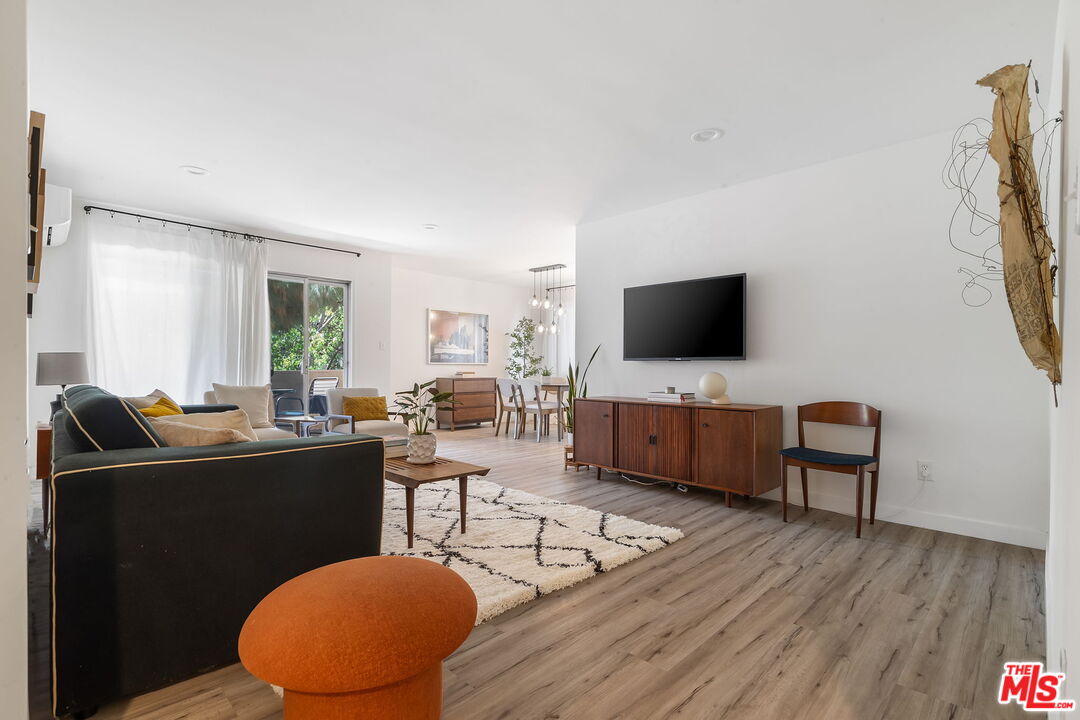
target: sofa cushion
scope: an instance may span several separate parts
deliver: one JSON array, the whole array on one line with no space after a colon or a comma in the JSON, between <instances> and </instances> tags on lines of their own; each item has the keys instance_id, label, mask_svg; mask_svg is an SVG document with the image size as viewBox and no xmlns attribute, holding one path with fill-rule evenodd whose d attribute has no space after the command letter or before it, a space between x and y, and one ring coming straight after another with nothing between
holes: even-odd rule
<instances>
[{"instance_id":1,"label":"sofa cushion","mask_svg":"<svg viewBox=\"0 0 1080 720\"><path fill-rule=\"evenodd\" d=\"M66 389L63 395L64 405L68 412L64 417L65 429L81 452L141 448L165 447L167 444L140 413L132 405L121 398L92 385L81 385Z\"/></svg>"},{"instance_id":2,"label":"sofa cushion","mask_svg":"<svg viewBox=\"0 0 1080 720\"><path fill-rule=\"evenodd\" d=\"M132 396L122 398L139 410L150 407L163 398L167 399L171 402L178 405L174 400L163 391L159 389L157 389L144 396Z\"/></svg>"},{"instance_id":3,"label":"sofa cushion","mask_svg":"<svg viewBox=\"0 0 1080 720\"><path fill-rule=\"evenodd\" d=\"M354 427L355 432L359 434L366 434L379 437L392 436L397 436L408 437L408 428L404 423L385 420L368 420L355 422Z\"/></svg>"},{"instance_id":4,"label":"sofa cushion","mask_svg":"<svg viewBox=\"0 0 1080 720\"><path fill-rule=\"evenodd\" d=\"M236 386L213 383L214 393L217 403L234 404L247 412L249 420L253 428L273 428L272 419L269 415L269 408L271 401L271 387L269 383L258 386Z\"/></svg>"},{"instance_id":5,"label":"sofa cushion","mask_svg":"<svg viewBox=\"0 0 1080 720\"><path fill-rule=\"evenodd\" d=\"M386 398L385 396L346 396L342 398L343 414L351 416L354 420L359 421L389 420Z\"/></svg>"},{"instance_id":6,"label":"sofa cushion","mask_svg":"<svg viewBox=\"0 0 1080 720\"><path fill-rule=\"evenodd\" d=\"M168 442L170 447L189 447L218 445L242 442L252 441L236 429L225 427L209 427L177 421L160 422L161 418L152 418L151 422L162 437Z\"/></svg>"},{"instance_id":7,"label":"sofa cushion","mask_svg":"<svg viewBox=\"0 0 1080 720\"><path fill-rule=\"evenodd\" d=\"M159 428L163 425L171 423L178 423L211 429L231 429L237 431L247 440L254 441L259 439L254 430L251 426L245 411L240 408L222 412L196 413L159 417L151 421L155 428ZM169 439L165 434L161 433L164 438Z\"/></svg>"},{"instance_id":8,"label":"sofa cushion","mask_svg":"<svg viewBox=\"0 0 1080 720\"><path fill-rule=\"evenodd\" d=\"M268 428L255 428L254 432L258 440L271 440L280 439L297 438L296 434L290 431L275 427Z\"/></svg>"},{"instance_id":9,"label":"sofa cushion","mask_svg":"<svg viewBox=\"0 0 1080 720\"><path fill-rule=\"evenodd\" d=\"M183 415L183 410L168 397L162 397L152 405L146 407L138 408L138 412L146 417L157 417L179 415Z\"/></svg>"}]
</instances>

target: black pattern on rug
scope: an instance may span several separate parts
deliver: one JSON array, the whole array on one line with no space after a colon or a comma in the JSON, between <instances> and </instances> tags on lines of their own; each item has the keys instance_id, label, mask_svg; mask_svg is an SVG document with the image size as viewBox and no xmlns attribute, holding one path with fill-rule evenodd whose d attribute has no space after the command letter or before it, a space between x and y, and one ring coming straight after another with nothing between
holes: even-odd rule
<instances>
[{"instance_id":1,"label":"black pattern on rug","mask_svg":"<svg viewBox=\"0 0 1080 720\"><path fill-rule=\"evenodd\" d=\"M388 482L384 510L383 554L422 557L456 570L472 585L479 602L478 623L515 606L581 581L659 549L682 537L679 529L657 526L500 486L489 481L473 479L468 486L467 534L461 535L457 481L434 483L417 488L415 498L414 549L406 549L405 488Z\"/></svg>"}]
</instances>

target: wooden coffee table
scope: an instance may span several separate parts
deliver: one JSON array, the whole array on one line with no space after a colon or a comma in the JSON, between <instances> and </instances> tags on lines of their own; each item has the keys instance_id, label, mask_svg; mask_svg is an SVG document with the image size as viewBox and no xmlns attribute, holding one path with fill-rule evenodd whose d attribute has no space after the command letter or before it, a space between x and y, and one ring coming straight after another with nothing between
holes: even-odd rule
<instances>
[{"instance_id":1,"label":"wooden coffee table","mask_svg":"<svg viewBox=\"0 0 1080 720\"><path fill-rule=\"evenodd\" d=\"M385 459L385 475L386 479L404 486L406 491L406 505L408 548L413 548L414 524L414 500L415 488L423 484L458 478L459 484L460 508L460 525L462 535L466 532L467 483L469 475L485 476L491 469L442 457L436 457L435 462L428 464L417 464L409 463L404 456Z\"/></svg>"}]
</instances>

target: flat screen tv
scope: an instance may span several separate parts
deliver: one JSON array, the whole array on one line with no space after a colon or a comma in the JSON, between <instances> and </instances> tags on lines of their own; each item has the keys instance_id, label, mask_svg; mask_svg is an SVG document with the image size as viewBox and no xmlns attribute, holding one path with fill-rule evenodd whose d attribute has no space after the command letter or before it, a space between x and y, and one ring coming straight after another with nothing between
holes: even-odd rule
<instances>
[{"instance_id":1,"label":"flat screen tv","mask_svg":"<svg viewBox=\"0 0 1080 720\"><path fill-rule=\"evenodd\" d=\"M722 276L628 288L624 288L624 321L623 360L745 360L745 334L746 274Z\"/></svg>"}]
</instances>

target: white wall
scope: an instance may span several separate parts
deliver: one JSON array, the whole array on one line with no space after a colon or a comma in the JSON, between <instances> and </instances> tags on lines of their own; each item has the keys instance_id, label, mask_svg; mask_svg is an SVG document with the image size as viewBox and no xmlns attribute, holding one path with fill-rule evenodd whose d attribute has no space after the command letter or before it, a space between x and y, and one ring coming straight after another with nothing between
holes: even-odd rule
<instances>
[{"instance_id":1,"label":"white wall","mask_svg":"<svg viewBox=\"0 0 1080 720\"><path fill-rule=\"evenodd\" d=\"M1060 6L1054 90L1051 108L1064 108L1064 126L1059 137L1061 144L1060 182L1056 184L1059 213L1050 226L1059 251L1058 285L1060 309L1060 327L1063 343L1063 381L1058 391L1059 407L1051 410L1052 432L1052 463L1050 498L1050 528L1046 560L1047 663L1052 670L1068 673L1070 657L1074 663L1080 656L1080 622L1076 618L1076 606L1080 599L1080 533L1076 526L1080 511L1080 383L1080 288L1071 284L1075 278L1080 283L1080 235L1077 225L1080 154L1080 8L1063 1ZM1066 698L1076 699L1080 680L1067 676Z\"/></svg>"},{"instance_id":2,"label":"white wall","mask_svg":"<svg viewBox=\"0 0 1080 720\"><path fill-rule=\"evenodd\" d=\"M29 486L24 446L26 435L26 403L25 241L27 229L26 144L27 119L26 92L26 8L23 0L0 3L0 240L0 334L5 340L0 346L0 392L6 400L4 413L0 414L0 717L18 720L27 717L27 627L26 510Z\"/></svg>"},{"instance_id":3,"label":"white wall","mask_svg":"<svg viewBox=\"0 0 1080 720\"><path fill-rule=\"evenodd\" d=\"M61 389L55 386L36 387L36 357L38 352L87 351L86 280L87 247L86 242L87 223L81 208L85 202L77 198L73 203L73 215L68 241L62 245L44 249L41 281L35 300L35 313L29 324L29 368L30 424L48 421L50 411L49 404Z\"/></svg>"},{"instance_id":4,"label":"white wall","mask_svg":"<svg viewBox=\"0 0 1080 720\"><path fill-rule=\"evenodd\" d=\"M528 313L529 289L525 288L433 274L395 265L392 270L391 313L391 353L393 360L389 389L391 393L440 376L448 376L459 370L473 371L479 376L505 377L505 367L509 340L505 335L517 320ZM427 363L427 311L435 309L486 314L490 316L489 361L486 365L431 365Z\"/></svg>"},{"instance_id":5,"label":"white wall","mask_svg":"<svg viewBox=\"0 0 1080 720\"><path fill-rule=\"evenodd\" d=\"M590 393L640 394L669 385L694 390L703 371L718 370L727 376L734 401L782 404L785 408L785 443L795 444L795 406L815 401L840 399L867 402L884 411L879 518L1037 547L1044 547L1047 527L1048 459L1047 380L1030 366L1019 345L1000 285L991 304L976 310L961 303L960 257L947 245L946 227L957 197L942 187L940 172L950 151L950 134L919 140L680 200L578 227L577 239L577 348L604 345L589 377ZM710 363L622 362L622 288L629 286L739 272L748 273L748 359L742 362ZM853 514L854 494L850 478L815 474L810 493L812 505ZM917 459L933 461L934 483L918 483L915 470Z\"/></svg>"}]
</instances>

